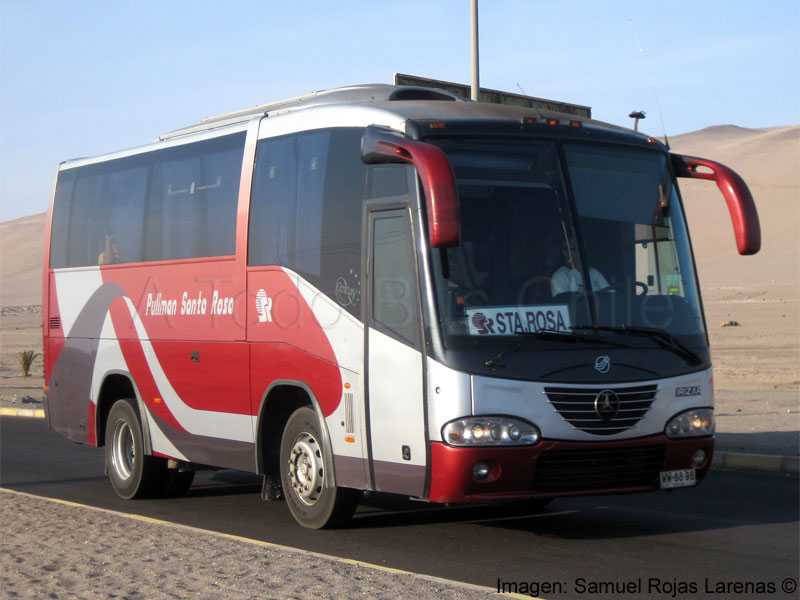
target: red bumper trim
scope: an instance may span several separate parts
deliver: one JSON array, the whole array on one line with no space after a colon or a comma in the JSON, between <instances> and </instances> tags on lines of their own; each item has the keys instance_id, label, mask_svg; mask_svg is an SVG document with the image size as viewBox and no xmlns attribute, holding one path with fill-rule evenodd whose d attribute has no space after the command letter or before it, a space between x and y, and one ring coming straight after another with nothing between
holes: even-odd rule
<instances>
[{"instance_id":1,"label":"red bumper trim","mask_svg":"<svg viewBox=\"0 0 800 600\"><path fill-rule=\"evenodd\" d=\"M431 442L431 480L429 500L433 502L452 503L479 502L490 500L640 492L660 489L658 471L696 468L698 483L703 479L711 463L714 441L713 437L672 440L663 435L633 440L599 443L543 441L534 446L493 448L489 447L472 448L452 447L440 442ZM627 449L634 453L645 448L663 451L663 463L655 464L655 470L641 473L632 480L626 480L624 463L608 482L586 479L586 486L578 487L573 484L563 489L553 487L552 479L546 489L537 488L536 479L540 457L565 456L571 451L596 451L599 456L609 452L620 452L624 457ZM492 468L492 476L482 482L475 479L472 474L473 466L480 461L488 461ZM693 465L692 457L699 448L706 451L706 461L698 469ZM589 471L584 457L579 473L585 478ZM563 475L569 475L569 462L563 466ZM602 468L608 469L612 461L606 461ZM540 474L544 472L544 458Z\"/></svg>"}]
</instances>

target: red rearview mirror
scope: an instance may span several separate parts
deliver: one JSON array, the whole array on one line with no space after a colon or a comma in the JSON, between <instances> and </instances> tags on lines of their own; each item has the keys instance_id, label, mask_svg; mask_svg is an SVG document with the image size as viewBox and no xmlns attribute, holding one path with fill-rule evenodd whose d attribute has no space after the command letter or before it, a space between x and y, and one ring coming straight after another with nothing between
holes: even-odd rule
<instances>
[{"instance_id":1,"label":"red rearview mirror","mask_svg":"<svg viewBox=\"0 0 800 600\"><path fill-rule=\"evenodd\" d=\"M747 185L739 175L728 167L720 163L706 159L675 154L671 154L672 164L678 177L695 178L715 181L727 203L733 226L739 254L746 255L758 253L761 246L761 236L759 219L755 203Z\"/></svg>"},{"instance_id":2,"label":"red rearview mirror","mask_svg":"<svg viewBox=\"0 0 800 600\"><path fill-rule=\"evenodd\" d=\"M411 163L416 169L423 188L427 210L429 236L431 247L454 247L460 245L460 218L458 194L453 170L444 152L436 146L422 142L405 138L399 135L373 127L368 127L362 139L362 160L367 164L392 163Z\"/></svg>"}]
</instances>

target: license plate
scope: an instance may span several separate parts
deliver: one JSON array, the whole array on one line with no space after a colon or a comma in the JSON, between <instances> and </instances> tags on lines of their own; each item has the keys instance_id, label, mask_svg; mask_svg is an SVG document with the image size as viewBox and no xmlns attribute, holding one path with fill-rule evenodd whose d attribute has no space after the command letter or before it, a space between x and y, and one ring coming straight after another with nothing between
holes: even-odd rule
<instances>
[{"instance_id":1,"label":"license plate","mask_svg":"<svg viewBox=\"0 0 800 600\"><path fill-rule=\"evenodd\" d=\"M692 469L680 470L664 471L660 473L660 489L668 489L693 486L696 484L696 472Z\"/></svg>"}]
</instances>

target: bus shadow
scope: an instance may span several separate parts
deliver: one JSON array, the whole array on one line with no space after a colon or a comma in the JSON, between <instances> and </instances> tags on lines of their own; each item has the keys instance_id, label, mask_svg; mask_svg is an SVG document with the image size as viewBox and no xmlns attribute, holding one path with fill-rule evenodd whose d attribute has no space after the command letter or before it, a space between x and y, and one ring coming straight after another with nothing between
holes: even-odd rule
<instances>
[{"instance_id":1,"label":"bus shadow","mask_svg":"<svg viewBox=\"0 0 800 600\"><path fill-rule=\"evenodd\" d=\"M253 473L231 470L209 470L197 472L194 483L186 494L187 498L198 497L208 497L260 493L262 484L262 477Z\"/></svg>"},{"instance_id":2,"label":"bus shadow","mask_svg":"<svg viewBox=\"0 0 800 600\"><path fill-rule=\"evenodd\" d=\"M556 498L549 506L542 508L530 501L512 501L499 503L449 506L416 501L396 495L371 492L362 493L355 515L343 530L362 530L458 524L507 530L536 536L583 540L634 537L717 530L757 523L768 524L796 523L800 517L800 494L795 479L761 474L757 482L750 481L744 473L711 471L702 486L667 492L655 492L638 494ZM249 473L222 470L198 473L197 481L188 492L187 499L261 494L261 477ZM773 504L768 512L763 509L762 495L783 498L780 506Z\"/></svg>"},{"instance_id":3,"label":"bus shadow","mask_svg":"<svg viewBox=\"0 0 800 600\"><path fill-rule=\"evenodd\" d=\"M589 540L634 537L719 530L751 524L775 524L798 523L800 500L795 478L763 476L757 485L743 481L734 487L743 490L736 502L720 498L730 498L730 493L701 487L671 492L657 492L629 495L557 498L546 508L538 509L529 502L520 501L489 505L447 507L439 505L429 505L373 494L364 499L349 528L354 529L386 528L458 523L564 539ZM709 487L720 481L727 486L732 485L731 478L744 477L741 473L712 473L708 477ZM768 496L784 498L780 505L765 511L759 490L764 491L769 488ZM743 491L748 484L753 493Z\"/></svg>"},{"instance_id":4,"label":"bus shadow","mask_svg":"<svg viewBox=\"0 0 800 600\"><path fill-rule=\"evenodd\" d=\"M361 500L356 513L346 529L369 529L457 523L474 523L499 520L505 518L549 518L553 513L547 509L538 509L527 503L503 503L480 505L449 506L438 504L431 504L375 493L371 493Z\"/></svg>"}]
</instances>

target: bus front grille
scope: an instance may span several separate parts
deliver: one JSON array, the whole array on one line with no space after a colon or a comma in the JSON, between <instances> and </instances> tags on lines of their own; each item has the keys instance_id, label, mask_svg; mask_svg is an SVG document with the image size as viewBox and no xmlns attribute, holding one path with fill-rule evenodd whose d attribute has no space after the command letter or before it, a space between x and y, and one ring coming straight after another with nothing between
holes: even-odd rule
<instances>
[{"instance_id":1,"label":"bus front grille","mask_svg":"<svg viewBox=\"0 0 800 600\"><path fill-rule=\"evenodd\" d=\"M556 449L543 452L537 460L533 483L533 487L535 491L550 492L637 487L650 485L658 478L664 464L665 456L665 446L646 446L583 450L568 450Z\"/></svg>"},{"instance_id":2,"label":"bus front grille","mask_svg":"<svg viewBox=\"0 0 800 600\"><path fill-rule=\"evenodd\" d=\"M575 428L594 435L613 435L627 430L635 426L648 412L656 396L657 385L609 388L600 387L594 388L570 388L548 387L544 390L549 402L566 422L570 423Z\"/></svg>"}]
</instances>

